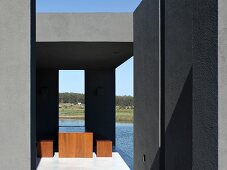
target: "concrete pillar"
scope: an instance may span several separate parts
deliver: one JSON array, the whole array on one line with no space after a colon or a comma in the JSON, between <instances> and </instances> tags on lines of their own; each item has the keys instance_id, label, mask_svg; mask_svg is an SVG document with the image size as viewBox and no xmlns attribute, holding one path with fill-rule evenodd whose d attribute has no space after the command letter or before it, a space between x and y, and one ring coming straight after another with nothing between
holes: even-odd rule
<instances>
[{"instance_id":1,"label":"concrete pillar","mask_svg":"<svg viewBox=\"0 0 227 170\"><path fill-rule=\"evenodd\" d=\"M164 28L165 44L162 50L164 50L165 72L165 143L165 169L172 170L178 169L191 170L198 170L202 169L211 170L218 170L218 118L218 83L217 79L218 75L218 65L217 61L218 55L218 44L217 40L218 36L217 23L217 1L209 0L205 2L201 0L185 0L181 1L175 0L165 1L165 8L163 9L165 13Z\"/></svg>"},{"instance_id":2,"label":"concrete pillar","mask_svg":"<svg viewBox=\"0 0 227 170\"><path fill-rule=\"evenodd\" d=\"M159 80L160 76L159 75L160 71L159 62L160 62L159 57L159 0L144 0L137 9L134 14L134 104L135 108L134 113L134 170L155 170L159 169L160 144L159 137L160 139L159 116L159 110L160 100L159 93L160 87Z\"/></svg>"},{"instance_id":3,"label":"concrete pillar","mask_svg":"<svg viewBox=\"0 0 227 170\"><path fill-rule=\"evenodd\" d=\"M35 131L34 127L35 109L35 83L34 85L35 77L35 67L33 51L35 40L35 1L25 0L12 1L2 0L0 2L0 77L0 151L0 169L7 170L26 170L35 169L35 161L36 157L35 146Z\"/></svg>"},{"instance_id":4,"label":"concrete pillar","mask_svg":"<svg viewBox=\"0 0 227 170\"><path fill-rule=\"evenodd\" d=\"M56 152L58 149L58 126L59 122L58 107L58 70L54 69L38 69L37 72L36 89L37 87L36 114L36 129L37 141L43 139L53 139L54 141L54 147Z\"/></svg>"},{"instance_id":5,"label":"concrete pillar","mask_svg":"<svg viewBox=\"0 0 227 170\"><path fill-rule=\"evenodd\" d=\"M221 89L219 99L219 109L221 109L221 118L218 125L218 36L218 6L217 1L209 0L205 2L201 0L180 0L161 1L161 28L155 29L159 22L159 7L156 0L144 0L134 14L134 45L135 67L135 118L134 122L135 132L135 169L160 169L156 166L155 155L158 150L158 130L159 126L158 121L158 110L156 109L159 101L157 93L152 89L161 90L161 125L161 151L160 164L164 165L163 169L173 170L180 169L188 170L211 169L218 169L218 126L219 128L219 147L225 148L226 144L226 136L224 130L226 123L224 111L225 111L226 72L225 51L225 43L221 41L222 45L219 50L219 57L222 53L220 68L219 85ZM224 9L219 11L220 27L219 38L225 41L224 30L225 16ZM225 150L219 150L219 165L224 167ZM155 69L159 63L158 52L155 50L161 48L160 60L161 66L161 74ZM142 152L150 153L146 161L142 162ZM160 40L156 37L160 29L161 40L160 47L158 44ZM154 84L154 82L158 82L160 76L161 84ZM221 5L225 6L224 1L220 1Z\"/></svg>"},{"instance_id":6,"label":"concrete pillar","mask_svg":"<svg viewBox=\"0 0 227 170\"><path fill-rule=\"evenodd\" d=\"M192 170L199 170L203 169L210 170L218 170L218 1L208 0L205 2L202 0L193 0L193 31L192 42L193 80L193 102L192 106L193 110L192 121Z\"/></svg>"},{"instance_id":7,"label":"concrete pillar","mask_svg":"<svg viewBox=\"0 0 227 170\"><path fill-rule=\"evenodd\" d=\"M175 0L165 1L165 7L162 11L162 15L166 17L163 24L163 29L161 33L164 37L165 44L161 47L164 54L161 59L165 61L162 66L162 70L165 74L162 78L164 85L165 96L163 96L165 101L162 105L164 108L164 121L161 123L165 123L165 131L162 131L162 138L165 142L163 147L165 148L163 164L165 164L165 169L168 170L182 169L187 170L192 169L192 123L192 115L193 111L192 104L192 83L193 79L192 52L192 42L193 32L192 28L193 16L193 4L188 0L183 0L181 1Z\"/></svg>"},{"instance_id":8,"label":"concrete pillar","mask_svg":"<svg viewBox=\"0 0 227 170\"><path fill-rule=\"evenodd\" d=\"M96 138L102 138L112 140L114 146L115 144L115 69L105 69L101 70L85 70L85 122L86 130L89 131L93 132L95 136L94 140L94 142Z\"/></svg>"},{"instance_id":9,"label":"concrete pillar","mask_svg":"<svg viewBox=\"0 0 227 170\"><path fill-rule=\"evenodd\" d=\"M227 11L226 13L227 1L225 0L218 0L219 4L218 15L219 20L218 29L219 27L218 34L219 32L218 40L219 38L218 47L218 56L219 54L218 61L218 66L219 64L218 71L218 76L219 74L218 81L218 87L219 91L218 96L218 109L219 113L218 118L219 119L218 124L219 144L219 151L218 155L219 159L218 166L219 170L225 170L227 166L226 159L227 161L227 113L226 115L227 109L227 58Z\"/></svg>"}]
</instances>

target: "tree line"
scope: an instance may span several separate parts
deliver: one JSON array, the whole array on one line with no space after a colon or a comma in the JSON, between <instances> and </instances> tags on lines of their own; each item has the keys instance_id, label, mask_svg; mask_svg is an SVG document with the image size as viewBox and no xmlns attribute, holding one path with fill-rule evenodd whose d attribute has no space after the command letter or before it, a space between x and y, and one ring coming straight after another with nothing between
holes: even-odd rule
<instances>
[{"instance_id":1,"label":"tree line","mask_svg":"<svg viewBox=\"0 0 227 170\"><path fill-rule=\"evenodd\" d=\"M76 104L80 103L84 104L85 102L85 96L84 94L76 93L59 93L59 102L62 103L69 103ZM133 97L131 96L116 96L116 104L117 106L121 106L124 107L129 106L133 107Z\"/></svg>"}]
</instances>

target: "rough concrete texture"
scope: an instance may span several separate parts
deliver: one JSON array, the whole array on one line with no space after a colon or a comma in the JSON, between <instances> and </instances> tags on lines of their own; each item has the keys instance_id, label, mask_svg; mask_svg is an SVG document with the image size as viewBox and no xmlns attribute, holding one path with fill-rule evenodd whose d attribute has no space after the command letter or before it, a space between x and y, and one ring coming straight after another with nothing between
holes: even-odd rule
<instances>
[{"instance_id":1,"label":"rough concrete texture","mask_svg":"<svg viewBox=\"0 0 227 170\"><path fill-rule=\"evenodd\" d=\"M160 152L159 147L159 89L159 0L144 0L137 9L134 14L134 103L135 107L134 114L134 170L159 170L159 156Z\"/></svg>"},{"instance_id":2,"label":"rough concrete texture","mask_svg":"<svg viewBox=\"0 0 227 170\"><path fill-rule=\"evenodd\" d=\"M108 69L104 70L85 70L85 126L87 131L90 131L94 133L94 142L95 142L97 138L112 140L114 146L115 144L115 69Z\"/></svg>"},{"instance_id":3,"label":"rough concrete texture","mask_svg":"<svg viewBox=\"0 0 227 170\"><path fill-rule=\"evenodd\" d=\"M37 42L54 42L58 41L62 42L69 41L85 42L83 41L92 42L133 42L133 13L72 13L64 14L50 13L44 14L46 13L41 13L37 15Z\"/></svg>"},{"instance_id":4,"label":"rough concrete texture","mask_svg":"<svg viewBox=\"0 0 227 170\"><path fill-rule=\"evenodd\" d=\"M165 164L165 169L174 170L199 170L203 169L210 170L218 170L218 98L217 63L218 45L217 38L218 34L217 25L217 1L208 0L205 4L202 0L192 2L189 0L171 0L165 2L162 12L165 16L163 22L165 26L161 33L165 41L161 52L165 54L161 60L164 60L164 66L160 69L166 73L160 79L165 82L164 92L165 103L160 107L165 109L165 123L165 130L161 139L164 143L165 152L161 152L161 164ZM154 31L156 20L152 18L154 13L157 18L159 12L155 13L155 9L158 10L158 6L152 5L153 9L148 5L154 3L154 0L142 1L142 3L135 13L134 28L135 83L135 156L135 169L153 169L145 164L152 164L154 159L154 154L158 147L154 141L158 135L158 120L155 114L157 110L152 110L149 115L149 110L154 109L159 100L156 95L159 88L152 83L157 83L159 74L158 70L149 71L156 68L158 64L152 60L157 56L153 53L160 47L157 45L153 50L154 44L158 44L159 40L148 35L159 34ZM222 58L221 71L222 73L218 79L225 83L225 59ZM142 152L151 152L151 157L149 156L146 163L142 163ZM219 146L225 147L225 135L223 130L219 135L222 135L222 141ZM220 85L224 104L224 97L225 85ZM219 128L224 128L225 119L222 119L222 123ZM144 134L144 127L151 127ZM220 151L219 154L224 155L226 151ZM218 52L224 52L224 47ZM224 111L224 106L219 106ZM223 113L221 118L226 118ZM148 140L150 145L145 145ZM152 91L155 87L157 91ZM150 102L154 98L157 100ZM145 122L150 120L149 124ZM225 163L221 162L223 167ZM148 101L149 105L145 106Z\"/></svg>"},{"instance_id":5,"label":"rough concrete texture","mask_svg":"<svg viewBox=\"0 0 227 170\"><path fill-rule=\"evenodd\" d=\"M0 73L0 134L0 170L30 170L32 167L31 158L34 158L33 152L30 147L34 147L34 140L31 139L34 132L31 132L33 108L31 106L32 97L31 92L33 90L31 78L35 75L31 75L33 65L31 65L32 61L31 52L31 42L35 41L31 35L31 6L35 4L31 4L30 0L21 0L15 1L1 0L0 3Z\"/></svg>"},{"instance_id":6,"label":"rough concrete texture","mask_svg":"<svg viewBox=\"0 0 227 170\"><path fill-rule=\"evenodd\" d=\"M194 0L193 15L193 42L192 46L193 64L193 103L192 128L193 141L192 139L193 146L192 153L193 151L192 160L192 170L199 170L203 169L210 170L218 170L218 1L208 0L205 2L202 0Z\"/></svg>"},{"instance_id":7,"label":"rough concrete texture","mask_svg":"<svg viewBox=\"0 0 227 170\"><path fill-rule=\"evenodd\" d=\"M187 0L182 1L176 0L165 2L165 87L165 121L166 126L165 139L165 168L170 170L185 169L202 170L200 169L213 170L218 169L218 138L217 119L218 115L217 104L218 99L217 94L217 44L217 2L210 0L205 2L195 0L194 4Z\"/></svg>"},{"instance_id":8,"label":"rough concrete texture","mask_svg":"<svg viewBox=\"0 0 227 170\"><path fill-rule=\"evenodd\" d=\"M54 141L54 147L55 151L58 151L58 127L59 121L58 106L58 70L54 69L49 69L45 70L37 70L36 89L37 89L36 100L36 131L37 141L40 140L50 139Z\"/></svg>"},{"instance_id":9,"label":"rough concrete texture","mask_svg":"<svg viewBox=\"0 0 227 170\"><path fill-rule=\"evenodd\" d=\"M219 170L225 170L227 166L226 162L227 158L227 129L226 131L227 123L227 113L226 115L227 107L227 78L227 11L226 13L227 1L225 0L219 0L219 11L218 15L219 21L218 27L219 27L218 33L219 31L219 40L218 45L219 49L218 54L219 58L218 59L218 66L219 64L218 71L218 76L219 74L218 81L218 87L219 91L218 96L218 107L219 113L218 118L219 116L218 126L218 130L219 138L218 136L219 142L219 153L218 158L219 156L219 161L218 166Z\"/></svg>"},{"instance_id":10,"label":"rough concrete texture","mask_svg":"<svg viewBox=\"0 0 227 170\"><path fill-rule=\"evenodd\" d=\"M165 117L165 135L163 140L165 140L165 170L191 170L192 166L191 161L192 163L192 4L190 0L170 0L165 2L165 48L163 49L165 53L165 68L161 70L166 72L164 77L163 77L165 85L165 107Z\"/></svg>"}]
</instances>

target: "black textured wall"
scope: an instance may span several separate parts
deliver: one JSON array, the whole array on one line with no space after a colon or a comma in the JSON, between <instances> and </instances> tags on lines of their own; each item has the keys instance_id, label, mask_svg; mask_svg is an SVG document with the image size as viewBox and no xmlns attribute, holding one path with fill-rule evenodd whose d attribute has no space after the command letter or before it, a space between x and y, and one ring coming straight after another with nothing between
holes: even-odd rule
<instances>
[{"instance_id":1,"label":"black textured wall","mask_svg":"<svg viewBox=\"0 0 227 170\"><path fill-rule=\"evenodd\" d=\"M59 121L58 112L58 70L52 69L47 69L45 70L37 70L36 89L37 89L36 102L36 134L37 140L46 139L53 139L54 141L54 148L56 152L58 149L58 119Z\"/></svg>"},{"instance_id":2,"label":"black textured wall","mask_svg":"<svg viewBox=\"0 0 227 170\"><path fill-rule=\"evenodd\" d=\"M193 11L193 44L192 48L193 62L193 114L192 118L193 132L192 130L193 138L193 170L199 170L203 169L210 170L218 170L218 1L210 0L202 1L204 0L194 0L193 3L194 4Z\"/></svg>"},{"instance_id":3,"label":"black textured wall","mask_svg":"<svg viewBox=\"0 0 227 170\"><path fill-rule=\"evenodd\" d=\"M165 123L165 127L165 131L162 135L162 140L165 140L165 150L164 154L165 170L192 170L192 81L193 77L192 70L192 21L193 17L192 8L193 5L190 0L170 0L165 2L165 21L164 19L165 29L161 31L164 36L165 45L162 49L165 55L162 59L165 63L162 67L162 69L165 73L163 79L165 86L165 93L164 97L165 103L161 106L165 108Z\"/></svg>"},{"instance_id":4,"label":"black textured wall","mask_svg":"<svg viewBox=\"0 0 227 170\"><path fill-rule=\"evenodd\" d=\"M160 160L160 167L156 166L154 169L182 170L217 170L218 168L218 62L218 40L217 42L218 32L217 1L210 0L206 1L198 0L161 0L161 29L158 28L159 21L158 4L155 0L144 0L134 14L134 45L135 67L135 140L135 169L153 169L147 164L154 165L154 154L159 150L156 139L158 135L157 113L156 106L159 105L159 99L154 89L157 91L161 88L161 145ZM147 162L142 162L142 157L144 152L149 154ZM154 36L159 34L160 29L161 37L161 42L159 47L159 39ZM160 58L161 67L161 75L158 69L158 60ZM161 49L161 54L159 58L156 49ZM161 80L161 85L153 83L159 81L158 76ZM150 145L145 142L149 141ZM156 99L154 103L153 99Z\"/></svg>"},{"instance_id":5,"label":"black textured wall","mask_svg":"<svg viewBox=\"0 0 227 170\"><path fill-rule=\"evenodd\" d=\"M218 100L217 96L218 92L217 56L217 49L218 45L217 40L218 32L217 21L217 2L211 0L205 1L194 1L184 0L182 1L176 0L165 1L165 122L166 126L165 143L165 168L172 170L190 169L201 170L201 169L212 170L218 169Z\"/></svg>"},{"instance_id":6,"label":"black textured wall","mask_svg":"<svg viewBox=\"0 0 227 170\"><path fill-rule=\"evenodd\" d=\"M85 70L85 126L87 131L90 131L94 133L94 143L97 138L106 139L112 140L114 146L115 144L115 69L106 69L102 70Z\"/></svg>"},{"instance_id":7,"label":"black textured wall","mask_svg":"<svg viewBox=\"0 0 227 170\"><path fill-rule=\"evenodd\" d=\"M160 154L159 143L159 103L159 60L159 0L144 0L137 9L134 14L134 103L135 107L134 114L134 170L159 170L159 158ZM145 157L145 162L144 159L144 155Z\"/></svg>"}]
</instances>

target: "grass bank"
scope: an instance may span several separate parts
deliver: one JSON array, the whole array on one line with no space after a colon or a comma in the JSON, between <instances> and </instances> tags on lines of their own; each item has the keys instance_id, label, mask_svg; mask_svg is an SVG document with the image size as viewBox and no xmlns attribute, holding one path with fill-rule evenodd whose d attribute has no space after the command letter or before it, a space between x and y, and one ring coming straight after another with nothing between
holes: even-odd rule
<instances>
[{"instance_id":1,"label":"grass bank","mask_svg":"<svg viewBox=\"0 0 227 170\"><path fill-rule=\"evenodd\" d=\"M78 119L83 120L84 118L84 106L82 105L66 104L64 103L59 105L59 118L62 119ZM133 109L131 108L121 108L117 107L116 112L116 121L119 122L123 122L132 123L133 121Z\"/></svg>"}]
</instances>

